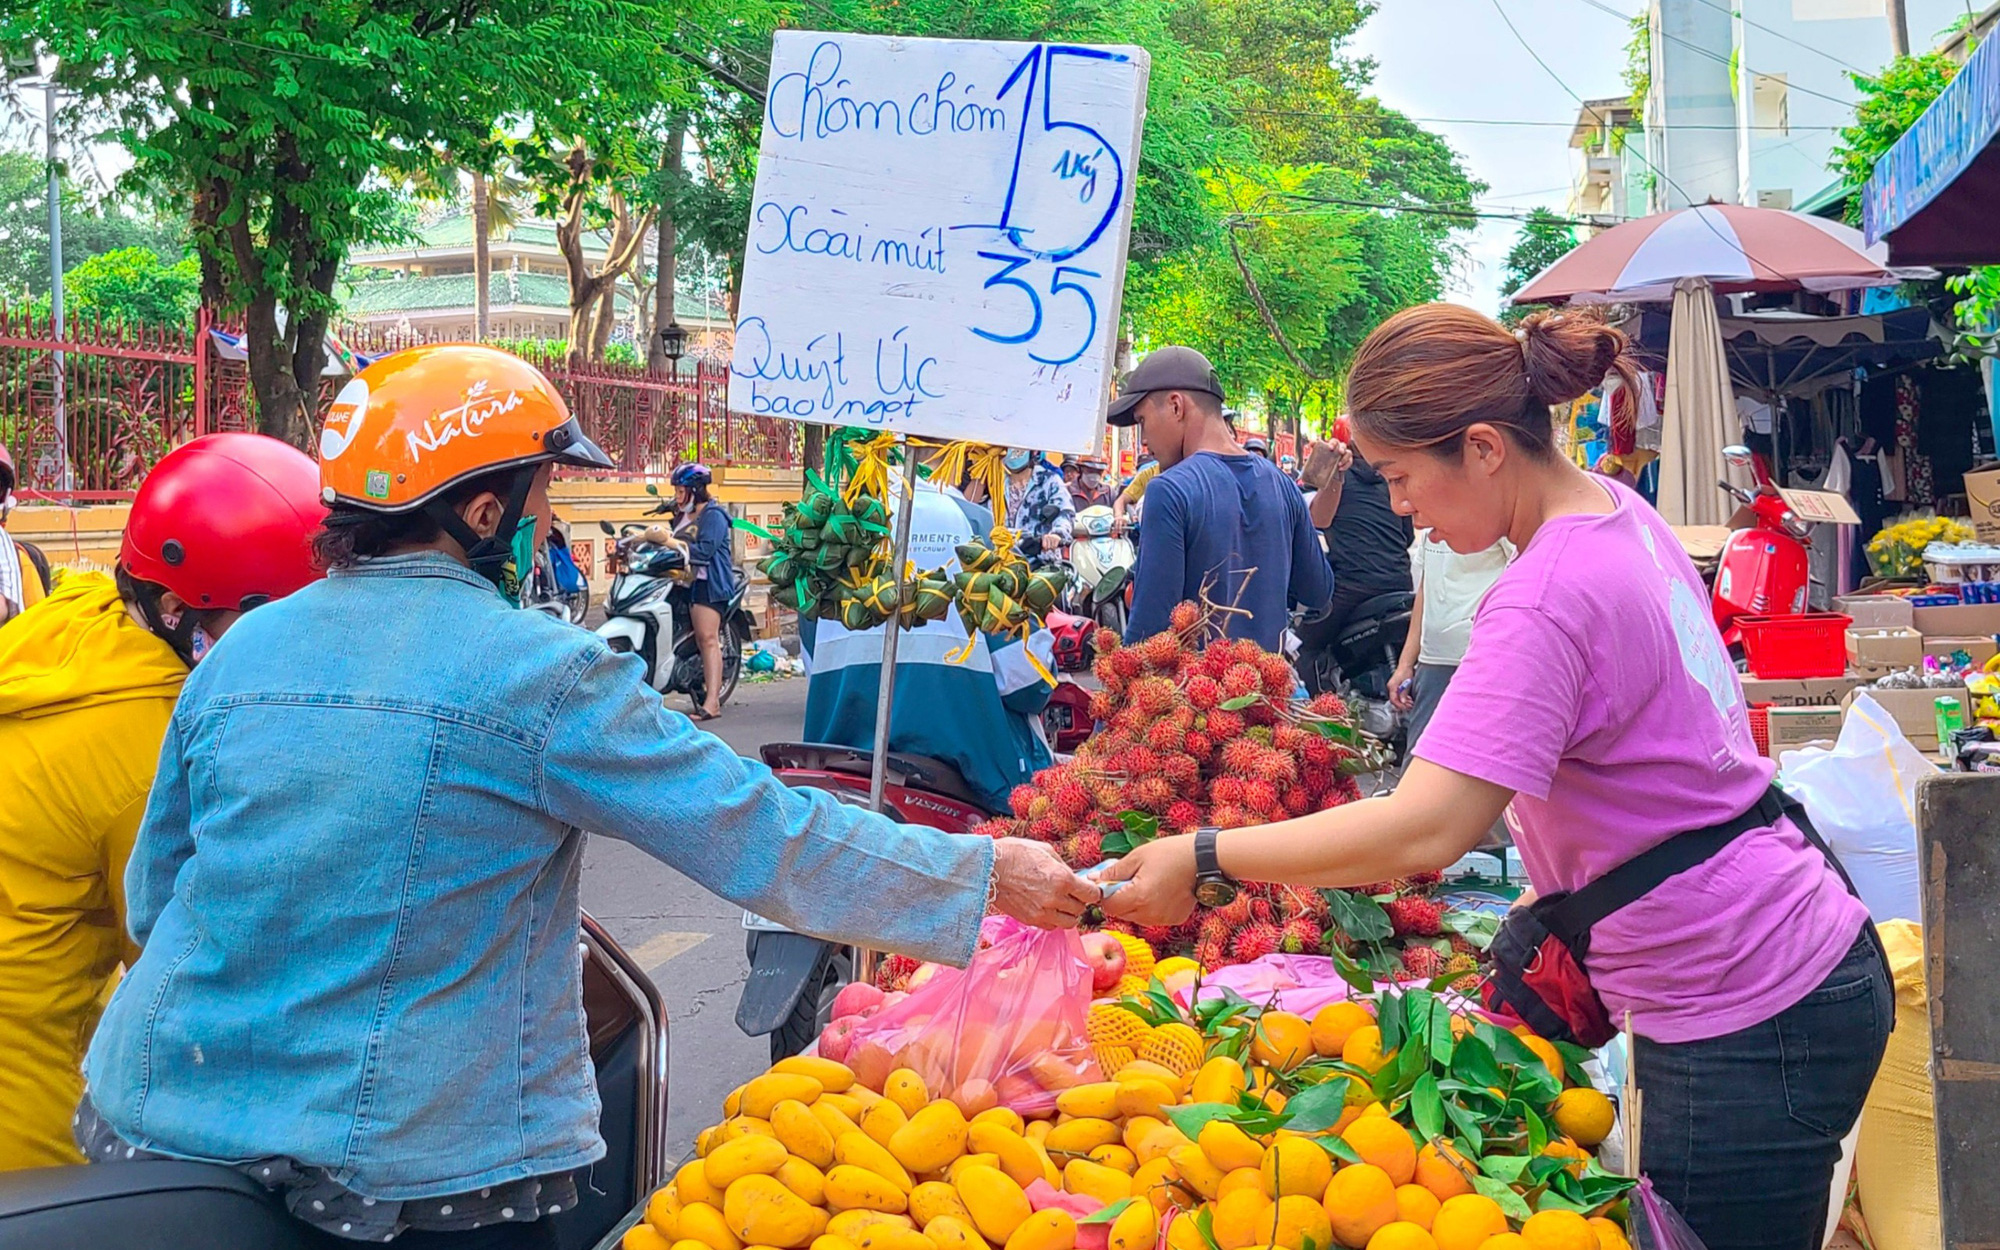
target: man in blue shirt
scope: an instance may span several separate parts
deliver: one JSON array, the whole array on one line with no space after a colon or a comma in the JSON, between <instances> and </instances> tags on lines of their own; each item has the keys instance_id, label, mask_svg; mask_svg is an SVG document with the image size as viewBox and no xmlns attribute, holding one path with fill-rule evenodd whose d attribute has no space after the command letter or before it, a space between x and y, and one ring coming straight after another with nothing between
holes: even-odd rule
<instances>
[{"instance_id":1,"label":"man in blue shirt","mask_svg":"<svg viewBox=\"0 0 2000 1250\"><path fill-rule=\"evenodd\" d=\"M1241 609L1222 616L1224 632L1277 651L1293 605L1322 609L1333 594L1333 575L1301 493L1266 457L1245 452L1237 443L1224 416L1222 389L1208 360L1194 349L1175 346L1155 350L1136 368L1106 416L1112 426L1139 425L1145 444L1162 468L1147 488L1128 637L1138 639L1167 628L1174 604L1205 595L1216 604Z\"/></svg>"}]
</instances>

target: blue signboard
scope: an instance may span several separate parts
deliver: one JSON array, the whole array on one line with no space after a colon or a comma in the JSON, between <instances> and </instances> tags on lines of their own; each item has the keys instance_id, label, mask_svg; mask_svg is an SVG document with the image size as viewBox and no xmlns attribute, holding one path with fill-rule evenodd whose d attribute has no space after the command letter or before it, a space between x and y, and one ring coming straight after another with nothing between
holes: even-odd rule
<instances>
[{"instance_id":1,"label":"blue signboard","mask_svg":"<svg viewBox=\"0 0 2000 1250\"><path fill-rule=\"evenodd\" d=\"M2000 38L1982 40L1958 75L1878 163L1862 192L1864 233L1871 245L1912 219L1974 162L2000 128Z\"/></svg>"}]
</instances>

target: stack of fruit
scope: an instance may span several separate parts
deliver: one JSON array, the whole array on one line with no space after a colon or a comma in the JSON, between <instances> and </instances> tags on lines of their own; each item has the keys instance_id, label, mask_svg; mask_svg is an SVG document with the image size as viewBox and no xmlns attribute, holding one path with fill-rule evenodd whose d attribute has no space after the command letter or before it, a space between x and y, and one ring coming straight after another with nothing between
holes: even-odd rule
<instances>
[{"instance_id":1,"label":"stack of fruit","mask_svg":"<svg viewBox=\"0 0 2000 1250\"><path fill-rule=\"evenodd\" d=\"M695 1153L625 1237L624 1250L1157 1250L1360 1250L1630 1250L1619 1220L1631 1182L1604 1172L1589 1152L1612 1131L1612 1104L1589 1087L1564 1087L1578 1054L1453 1013L1425 989L1357 998L1327 1006L1310 1021L1223 996L1182 1012L1155 978L1142 995L1092 1007L1098 1057L1113 1077L1062 1089L1051 1120L934 1097L912 1070L889 1071L876 1088L826 1056L787 1058L725 1099L725 1121L700 1133Z\"/></svg>"},{"instance_id":2,"label":"stack of fruit","mask_svg":"<svg viewBox=\"0 0 2000 1250\"><path fill-rule=\"evenodd\" d=\"M1328 693L1306 703L1293 699L1298 680L1288 662L1248 641L1217 637L1217 610L1188 601L1174 608L1170 629L1127 647L1109 630L1097 631L1094 673L1103 687L1092 698L1091 714L1101 727L1068 762L1042 770L1010 796L1012 815L980 826L990 836L1022 836L1050 843L1071 867L1088 868L1157 836L1177 836L1202 826L1229 828L1285 820L1353 801L1361 795L1355 777L1383 766L1376 745L1358 730L1341 699ZM1210 970L1278 953L1322 954L1337 948L1364 961L1380 976L1427 979L1448 971L1469 974L1477 967L1477 945L1449 928L1451 919L1432 898L1439 876L1427 874L1352 891L1321 891L1252 884L1228 908L1197 912L1181 925L1126 930L1148 942L1155 956L1190 955Z\"/></svg>"}]
</instances>

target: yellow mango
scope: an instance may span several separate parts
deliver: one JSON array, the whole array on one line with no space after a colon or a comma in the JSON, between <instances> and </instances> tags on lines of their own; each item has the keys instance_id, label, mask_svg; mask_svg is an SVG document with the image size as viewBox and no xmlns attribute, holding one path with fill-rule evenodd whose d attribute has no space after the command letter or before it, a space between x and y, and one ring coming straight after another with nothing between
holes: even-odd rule
<instances>
[{"instance_id":1,"label":"yellow mango","mask_svg":"<svg viewBox=\"0 0 2000 1250\"><path fill-rule=\"evenodd\" d=\"M647 1202L643 1219L669 1242L678 1238L676 1218L682 1206L675 1185L669 1184L654 1193Z\"/></svg>"},{"instance_id":2,"label":"yellow mango","mask_svg":"<svg viewBox=\"0 0 2000 1250\"><path fill-rule=\"evenodd\" d=\"M1171 1208L1191 1209L1196 1201L1192 1193L1178 1183L1178 1174L1169 1159L1163 1157L1138 1167L1132 1177L1132 1192L1147 1199L1158 1212L1164 1213Z\"/></svg>"},{"instance_id":3,"label":"yellow mango","mask_svg":"<svg viewBox=\"0 0 2000 1250\"><path fill-rule=\"evenodd\" d=\"M706 1159L698 1159L682 1166L676 1173L673 1186L682 1204L705 1203L715 1207L721 1202L722 1192L709 1184L706 1179Z\"/></svg>"},{"instance_id":4,"label":"yellow mango","mask_svg":"<svg viewBox=\"0 0 2000 1250\"><path fill-rule=\"evenodd\" d=\"M725 1119L731 1118L741 1113L742 1100L747 1086L739 1085L726 1095L722 1104L722 1112Z\"/></svg>"},{"instance_id":5,"label":"yellow mango","mask_svg":"<svg viewBox=\"0 0 2000 1250\"><path fill-rule=\"evenodd\" d=\"M710 1126L699 1131L695 1140L695 1153L697 1158L705 1157L712 1147L718 1143L715 1139L717 1135L719 1126Z\"/></svg>"},{"instance_id":6,"label":"yellow mango","mask_svg":"<svg viewBox=\"0 0 2000 1250\"><path fill-rule=\"evenodd\" d=\"M1137 1155L1139 1143L1155 1129L1164 1126L1165 1120L1151 1116L1136 1116L1125 1119L1123 1131L1123 1144Z\"/></svg>"},{"instance_id":7,"label":"yellow mango","mask_svg":"<svg viewBox=\"0 0 2000 1250\"><path fill-rule=\"evenodd\" d=\"M628 1230L620 1239L619 1250L671 1250L672 1243L649 1224L643 1221Z\"/></svg>"},{"instance_id":8,"label":"yellow mango","mask_svg":"<svg viewBox=\"0 0 2000 1250\"><path fill-rule=\"evenodd\" d=\"M1073 1159L1064 1166L1061 1189L1071 1193L1085 1194L1109 1205L1131 1196L1132 1178L1124 1173L1084 1159Z\"/></svg>"},{"instance_id":9,"label":"yellow mango","mask_svg":"<svg viewBox=\"0 0 2000 1250\"><path fill-rule=\"evenodd\" d=\"M1019 1130L1020 1134L1032 1142L1040 1143L1045 1142L1053 1126L1049 1121L1037 1119L1026 1123L1023 1129Z\"/></svg>"},{"instance_id":10,"label":"yellow mango","mask_svg":"<svg viewBox=\"0 0 2000 1250\"><path fill-rule=\"evenodd\" d=\"M792 1154L820 1169L830 1166L833 1161L833 1135L806 1103L795 1100L784 1100L772 1109L771 1121L775 1137Z\"/></svg>"},{"instance_id":11,"label":"yellow mango","mask_svg":"<svg viewBox=\"0 0 2000 1250\"><path fill-rule=\"evenodd\" d=\"M1118 1143L1121 1137L1120 1126L1108 1120L1096 1118L1077 1118L1053 1127L1044 1144L1052 1154L1087 1155L1093 1150L1101 1146Z\"/></svg>"},{"instance_id":12,"label":"yellow mango","mask_svg":"<svg viewBox=\"0 0 2000 1250\"><path fill-rule=\"evenodd\" d=\"M831 1140L837 1140L843 1133L861 1131L857 1121L831 1103L832 1095L823 1095L820 1100L810 1106L809 1111L827 1132Z\"/></svg>"},{"instance_id":13,"label":"yellow mango","mask_svg":"<svg viewBox=\"0 0 2000 1250\"><path fill-rule=\"evenodd\" d=\"M971 1166L986 1166L998 1170L1000 1166L998 1154L989 1153L969 1153L962 1156L948 1167L945 1179L956 1186L959 1173L965 1168Z\"/></svg>"},{"instance_id":14,"label":"yellow mango","mask_svg":"<svg viewBox=\"0 0 2000 1250\"><path fill-rule=\"evenodd\" d=\"M773 1174L778 1181L810 1206L818 1207L824 1205L825 1176L819 1167L804 1158L795 1156L786 1160Z\"/></svg>"},{"instance_id":15,"label":"yellow mango","mask_svg":"<svg viewBox=\"0 0 2000 1250\"><path fill-rule=\"evenodd\" d=\"M1183 1212L1173 1218L1167 1228L1167 1242L1170 1250L1212 1250L1207 1240L1203 1237L1190 1214Z\"/></svg>"},{"instance_id":16,"label":"yellow mango","mask_svg":"<svg viewBox=\"0 0 2000 1250\"><path fill-rule=\"evenodd\" d=\"M859 1250L850 1238L830 1233L826 1233L815 1239L808 1250Z\"/></svg>"},{"instance_id":17,"label":"yellow mango","mask_svg":"<svg viewBox=\"0 0 2000 1250\"><path fill-rule=\"evenodd\" d=\"M715 1194L723 1194L734 1181L745 1175L774 1173L789 1155L783 1144L773 1137L752 1134L734 1139L718 1147L703 1160L703 1173L709 1188Z\"/></svg>"},{"instance_id":18,"label":"yellow mango","mask_svg":"<svg viewBox=\"0 0 2000 1250\"><path fill-rule=\"evenodd\" d=\"M689 1238L675 1240L671 1245L670 1250L706 1250L706 1243ZM632 1250L628 1246L625 1250Z\"/></svg>"},{"instance_id":19,"label":"yellow mango","mask_svg":"<svg viewBox=\"0 0 2000 1250\"><path fill-rule=\"evenodd\" d=\"M838 1164L826 1173L824 1188L826 1205L831 1209L838 1212L860 1209L901 1215L907 1208L906 1191L872 1169L844 1163Z\"/></svg>"},{"instance_id":20,"label":"yellow mango","mask_svg":"<svg viewBox=\"0 0 2000 1250\"><path fill-rule=\"evenodd\" d=\"M1020 1224L1006 1242L1006 1250L1073 1250L1077 1231L1074 1217L1059 1209L1046 1209L1032 1214Z\"/></svg>"},{"instance_id":21,"label":"yellow mango","mask_svg":"<svg viewBox=\"0 0 2000 1250\"><path fill-rule=\"evenodd\" d=\"M956 1105L944 1099L921 1107L910 1120L893 1134L887 1145L890 1154L910 1172L929 1172L944 1168L965 1151L970 1128Z\"/></svg>"},{"instance_id":22,"label":"yellow mango","mask_svg":"<svg viewBox=\"0 0 2000 1250\"><path fill-rule=\"evenodd\" d=\"M1142 1077L1118 1081L1117 1096L1118 1113L1122 1116L1159 1116L1163 1108L1178 1105L1179 1093L1175 1082Z\"/></svg>"},{"instance_id":23,"label":"yellow mango","mask_svg":"<svg viewBox=\"0 0 2000 1250\"><path fill-rule=\"evenodd\" d=\"M996 1123L1018 1134L1025 1133L1025 1124L1021 1116L1010 1108L1002 1106L995 1106L980 1112L971 1118L971 1123Z\"/></svg>"},{"instance_id":24,"label":"yellow mango","mask_svg":"<svg viewBox=\"0 0 2000 1250\"><path fill-rule=\"evenodd\" d=\"M1136 1155L1124 1145L1115 1142L1100 1146L1090 1151L1088 1157L1093 1161L1119 1170L1130 1176L1138 1166Z\"/></svg>"},{"instance_id":25,"label":"yellow mango","mask_svg":"<svg viewBox=\"0 0 2000 1250\"><path fill-rule=\"evenodd\" d=\"M1224 1173L1211 1162L1197 1145L1188 1144L1173 1148L1167 1156L1182 1184L1206 1199L1216 1199Z\"/></svg>"},{"instance_id":26,"label":"yellow mango","mask_svg":"<svg viewBox=\"0 0 2000 1250\"><path fill-rule=\"evenodd\" d=\"M968 1139L971 1150L977 1153L992 1153L998 1157L1000 1169L1018 1185L1024 1187L1046 1177L1045 1159L1027 1139L999 1125L990 1123L970 1126Z\"/></svg>"},{"instance_id":27,"label":"yellow mango","mask_svg":"<svg viewBox=\"0 0 2000 1250\"><path fill-rule=\"evenodd\" d=\"M992 1250L987 1242L974 1228L969 1216L941 1215L926 1224L924 1230L938 1250Z\"/></svg>"},{"instance_id":28,"label":"yellow mango","mask_svg":"<svg viewBox=\"0 0 2000 1250\"><path fill-rule=\"evenodd\" d=\"M856 1091L867 1092L864 1087L856 1085L841 1093L826 1092L812 1106L817 1107L828 1107L837 1111L846 1118L857 1123L866 1106Z\"/></svg>"},{"instance_id":29,"label":"yellow mango","mask_svg":"<svg viewBox=\"0 0 2000 1250\"><path fill-rule=\"evenodd\" d=\"M723 1210L730 1231L747 1243L790 1250L807 1245L816 1233L812 1207L772 1175L750 1174L739 1178L728 1187Z\"/></svg>"},{"instance_id":30,"label":"yellow mango","mask_svg":"<svg viewBox=\"0 0 2000 1250\"><path fill-rule=\"evenodd\" d=\"M935 1250L935 1243L922 1232L884 1224L876 1224L865 1229L858 1244L860 1250Z\"/></svg>"},{"instance_id":31,"label":"yellow mango","mask_svg":"<svg viewBox=\"0 0 2000 1250\"><path fill-rule=\"evenodd\" d=\"M790 1056L771 1065L770 1074L805 1076L819 1081L825 1093L842 1093L854 1083L854 1073L842 1063L814 1056Z\"/></svg>"},{"instance_id":32,"label":"yellow mango","mask_svg":"<svg viewBox=\"0 0 2000 1250\"><path fill-rule=\"evenodd\" d=\"M904 1214L881 1212L865 1208L856 1208L835 1213L829 1220L827 1234L839 1236L851 1242L857 1241L867 1227L879 1223L889 1223L906 1228L913 1227L912 1221Z\"/></svg>"},{"instance_id":33,"label":"yellow mango","mask_svg":"<svg viewBox=\"0 0 2000 1250\"><path fill-rule=\"evenodd\" d=\"M925 1182L917 1185L909 1196L909 1210L912 1218L919 1227L927 1231L931 1222L941 1216L955 1216L969 1221L970 1216L954 1187L947 1182Z\"/></svg>"},{"instance_id":34,"label":"yellow mango","mask_svg":"<svg viewBox=\"0 0 2000 1250\"><path fill-rule=\"evenodd\" d=\"M858 1077L856 1083L840 1096L852 1100L856 1105L856 1110L852 1113L857 1120L859 1113L881 1099L881 1095L860 1081Z\"/></svg>"},{"instance_id":35,"label":"yellow mango","mask_svg":"<svg viewBox=\"0 0 2000 1250\"><path fill-rule=\"evenodd\" d=\"M1059 1111L1068 1115L1102 1120L1111 1118L1117 1114L1117 1099L1118 1083L1114 1081L1102 1081L1075 1086L1060 1092L1057 1096L1056 1104Z\"/></svg>"},{"instance_id":36,"label":"yellow mango","mask_svg":"<svg viewBox=\"0 0 2000 1250\"><path fill-rule=\"evenodd\" d=\"M779 1101L794 1100L808 1104L818 1099L824 1092L824 1086L815 1078L785 1073L769 1072L752 1080L744 1087L741 1108L741 1113L767 1119Z\"/></svg>"},{"instance_id":37,"label":"yellow mango","mask_svg":"<svg viewBox=\"0 0 2000 1250\"><path fill-rule=\"evenodd\" d=\"M1190 1085L1190 1092L1196 1103L1219 1103L1233 1105L1239 1095L1248 1088L1248 1080L1242 1065L1234 1059L1224 1055L1207 1060L1195 1074Z\"/></svg>"},{"instance_id":38,"label":"yellow mango","mask_svg":"<svg viewBox=\"0 0 2000 1250\"><path fill-rule=\"evenodd\" d=\"M1226 1173L1241 1168L1256 1168L1263 1162L1264 1148L1235 1124L1220 1120L1214 1120L1202 1126L1197 1139L1202 1151L1214 1165Z\"/></svg>"},{"instance_id":39,"label":"yellow mango","mask_svg":"<svg viewBox=\"0 0 2000 1250\"><path fill-rule=\"evenodd\" d=\"M1135 1060L1120 1068L1114 1076L1114 1082L1121 1084L1130 1080L1145 1079L1155 1080L1177 1089L1181 1079L1180 1074L1160 1064L1144 1060Z\"/></svg>"},{"instance_id":40,"label":"yellow mango","mask_svg":"<svg viewBox=\"0 0 2000 1250\"><path fill-rule=\"evenodd\" d=\"M1005 1173L993 1167L971 1166L961 1170L956 1185L961 1199L980 1234L994 1244L1004 1245L1017 1229L1033 1212L1022 1186Z\"/></svg>"},{"instance_id":41,"label":"yellow mango","mask_svg":"<svg viewBox=\"0 0 2000 1250\"><path fill-rule=\"evenodd\" d=\"M885 1147L897 1130L907 1124L908 1117L899 1104L885 1098L869 1106L857 1121L862 1132Z\"/></svg>"},{"instance_id":42,"label":"yellow mango","mask_svg":"<svg viewBox=\"0 0 2000 1250\"><path fill-rule=\"evenodd\" d=\"M1128 1206L1113 1220L1108 1241L1108 1250L1154 1250L1158 1240L1158 1212L1147 1201L1137 1201Z\"/></svg>"},{"instance_id":43,"label":"yellow mango","mask_svg":"<svg viewBox=\"0 0 2000 1250\"><path fill-rule=\"evenodd\" d=\"M742 1243L730 1228L722 1211L704 1202L686 1204L680 1214L677 1223L681 1239L695 1241L711 1250L742 1250Z\"/></svg>"},{"instance_id":44,"label":"yellow mango","mask_svg":"<svg viewBox=\"0 0 2000 1250\"><path fill-rule=\"evenodd\" d=\"M898 1105L907 1117L913 1117L930 1102L930 1095L920 1074L909 1068L898 1068L889 1075L884 1084L883 1093L884 1098Z\"/></svg>"},{"instance_id":45,"label":"yellow mango","mask_svg":"<svg viewBox=\"0 0 2000 1250\"><path fill-rule=\"evenodd\" d=\"M1147 1131L1133 1148L1137 1159L1142 1163L1161 1157L1180 1147L1193 1144L1176 1126L1160 1121L1153 1121L1156 1126Z\"/></svg>"},{"instance_id":46,"label":"yellow mango","mask_svg":"<svg viewBox=\"0 0 2000 1250\"><path fill-rule=\"evenodd\" d=\"M852 1133L841 1136L835 1143L835 1156L837 1163L860 1167L884 1177L906 1196L915 1185L909 1173L884 1146L864 1133Z\"/></svg>"}]
</instances>

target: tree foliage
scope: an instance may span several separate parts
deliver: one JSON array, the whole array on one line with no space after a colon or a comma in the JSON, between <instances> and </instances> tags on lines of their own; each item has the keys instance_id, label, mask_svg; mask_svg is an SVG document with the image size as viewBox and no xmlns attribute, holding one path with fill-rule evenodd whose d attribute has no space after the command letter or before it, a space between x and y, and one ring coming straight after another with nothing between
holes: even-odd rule
<instances>
[{"instance_id":1,"label":"tree foliage","mask_svg":"<svg viewBox=\"0 0 2000 1250\"><path fill-rule=\"evenodd\" d=\"M41 156L0 148L0 293L47 295L50 285L46 163ZM129 196L103 196L66 178L61 185L61 222L66 270L99 254L129 248L145 248L164 261L176 260L186 253L184 231Z\"/></svg>"},{"instance_id":2,"label":"tree foliage","mask_svg":"<svg viewBox=\"0 0 2000 1250\"><path fill-rule=\"evenodd\" d=\"M198 303L200 278L197 261L190 255L168 264L156 252L146 247L129 247L96 254L65 273L66 314L77 320L92 319L132 326L193 326Z\"/></svg>"},{"instance_id":3,"label":"tree foliage","mask_svg":"<svg viewBox=\"0 0 2000 1250\"><path fill-rule=\"evenodd\" d=\"M1537 207L1531 210L1504 262L1500 293L1510 298L1540 273L1576 247L1578 242L1569 221L1544 208ZM1502 320L1512 322L1525 312L1508 303L1503 305Z\"/></svg>"},{"instance_id":4,"label":"tree foliage","mask_svg":"<svg viewBox=\"0 0 2000 1250\"><path fill-rule=\"evenodd\" d=\"M1878 75L1849 74L1859 94L1853 124L1842 128L1829 157L1829 168L1841 175L1844 185L1857 190L1866 184L1877 162L1930 105L1955 76L1959 67L1948 55L1937 53L1898 57ZM1860 225L1860 196L1849 196L1847 217L1850 224Z\"/></svg>"}]
</instances>

